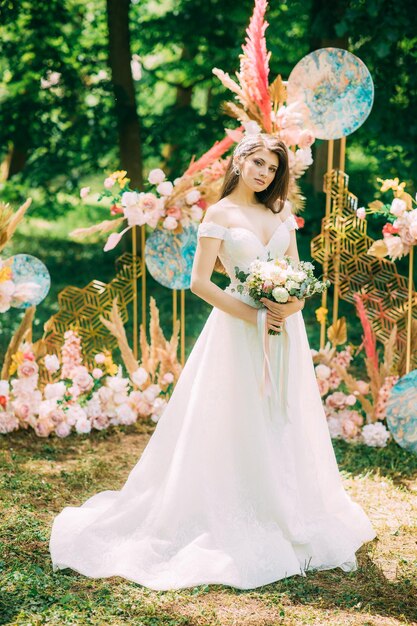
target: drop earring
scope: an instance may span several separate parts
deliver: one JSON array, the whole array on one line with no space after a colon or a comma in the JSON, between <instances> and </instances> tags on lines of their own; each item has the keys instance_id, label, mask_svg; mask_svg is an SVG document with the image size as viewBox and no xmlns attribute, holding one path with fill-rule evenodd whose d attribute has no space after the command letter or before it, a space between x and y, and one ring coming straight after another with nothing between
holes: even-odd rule
<instances>
[{"instance_id":1,"label":"drop earring","mask_svg":"<svg viewBox=\"0 0 417 626\"><path fill-rule=\"evenodd\" d=\"M234 165L233 168L234 173L238 176L240 175L240 170L238 166L236 165Z\"/></svg>"}]
</instances>

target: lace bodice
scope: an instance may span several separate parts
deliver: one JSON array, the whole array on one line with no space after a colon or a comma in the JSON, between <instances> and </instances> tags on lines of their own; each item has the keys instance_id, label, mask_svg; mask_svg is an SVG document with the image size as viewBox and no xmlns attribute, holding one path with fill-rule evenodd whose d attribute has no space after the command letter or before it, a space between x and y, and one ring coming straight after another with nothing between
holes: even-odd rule
<instances>
[{"instance_id":1,"label":"lace bodice","mask_svg":"<svg viewBox=\"0 0 417 626\"><path fill-rule=\"evenodd\" d=\"M203 222L199 225L198 232L198 237L210 237L222 239L222 243L219 252L219 257L229 276L232 283L236 282L235 275L235 266L244 271L249 267L250 263L257 258L265 261L268 257L268 252L271 257L278 258L283 257L288 247L290 240L290 231L298 228L297 222L292 214L283 221L278 225L266 246L262 243L254 232L244 227L224 227L213 222Z\"/></svg>"}]
</instances>

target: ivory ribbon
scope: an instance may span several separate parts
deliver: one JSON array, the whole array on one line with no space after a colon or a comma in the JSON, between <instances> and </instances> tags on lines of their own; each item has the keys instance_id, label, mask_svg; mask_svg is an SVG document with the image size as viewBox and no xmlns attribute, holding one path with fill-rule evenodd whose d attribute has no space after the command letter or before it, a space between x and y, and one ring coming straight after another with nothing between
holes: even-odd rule
<instances>
[{"instance_id":1,"label":"ivory ribbon","mask_svg":"<svg viewBox=\"0 0 417 626\"><path fill-rule=\"evenodd\" d=\"M269 336L266 322L267 310L264 308L258 310L257 319L257 323L263 354L263 368L261 386L261 393L279 403L281 411L284 415L285 421L289 421L288 414L287 392L288 382L288 349L289 345L288 338L288 334L284 327L279 338L278 349L278 365L277 382L274 381L270 359L270 351Z\"/></svg>"}]
</instances>

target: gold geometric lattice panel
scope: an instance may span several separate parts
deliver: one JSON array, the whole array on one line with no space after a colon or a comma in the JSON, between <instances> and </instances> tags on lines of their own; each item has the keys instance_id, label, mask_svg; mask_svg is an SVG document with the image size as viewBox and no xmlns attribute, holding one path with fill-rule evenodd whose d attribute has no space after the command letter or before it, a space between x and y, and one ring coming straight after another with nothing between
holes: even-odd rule
<instances>
[{"instance_id":1,"label":"gold geometric lattice panel","mask_svg":"<svg viewBox=\"0 0 417 626\"><path fill-rule=\"evenodd\" d=\"M101 315L107 316L111 309L113 299L117 296L119 309L124 324L128 320L127 306L133 299L134 272L133 257L131 253L125 253L116 260L116 276L107 284L95 279L83 288L71 286L65 288L58 294L59 311L50 318L46 324L45 340L50 352L59 353L63 340L65 332L70 329L77 330L81 339L84 356L87 362L91 362L95 354L104 348L111 349L117 346L116 340L99 320ZM136 278L141 278L141 259L136 256Z\"/></svg>"},{"instance_id":2,"label":"gold geometric lattice panel","mask_svg":"<svg viewBox=\"0 0 417 626\"><path fill-rule=\"evenodd\" d=\"M356 218L357 198L348 189L349 176L339 170L334 170L324 177L324 192L329 188L331 201L329 218L322 218L322 232L311 241L312 258L324 266L327 260L329 281L334 285L338 277L340 299L353 303L355 293L361 294L373 329L379 341L384 344L389 337L393 326L397 323L398 333L398 347L404 348L406 344L408 301L408 279L399 273L395 263L387 258L378 259L366 253L374 241L367 233L367 221ZM417 293L413 291L413 302L412 309L413 317L417 319ZM414 355L414 366L417 367L417 355Z\"/></svg>"}]
</instances>

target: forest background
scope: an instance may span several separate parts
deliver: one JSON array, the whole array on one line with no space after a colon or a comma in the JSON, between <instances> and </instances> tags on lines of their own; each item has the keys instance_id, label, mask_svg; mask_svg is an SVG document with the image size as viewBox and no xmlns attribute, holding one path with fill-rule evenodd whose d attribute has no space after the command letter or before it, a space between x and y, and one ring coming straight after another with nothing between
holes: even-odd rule
<instances>
[{"instance_id":1,"label":"forest background","mask_svg":"<svg viewBox=\"0 0 417 626\"><path fill-rule=\"evenodd\" d=\"M57 310L57 293L69 283L82 287L94 278L107 281L114 275L114 263L121 250L103 254L100 240L81 242L67 237L72 228L89 225L106 217L108 209L97 203L81 202L78 191L84 186L99 190L106 175L115 169L126 168L134 186L140 187L152 167L163 167L171 181L185 170L193 155L199 156L224 135L224 128L238 125L221 110L228 94L212 72L214 66L233 74L238 69L239 55L253 5L252 0L142 0L49 0L3 0L0 6L0 199L16 206L30 195L33 199L28 218L6 253L29 252L43 259L52 275L52 291L38 311L37 324L40 330L45 320ZM362 59L370 71L375 84L375 102L370 115L362 127L347 139L346 170L350 178L350 189L364 206L378 195L377 178L401 177L414 194L413 178L416 171L417 120L414 104L417 92L417 46L415 9L412 0L286 1L271 0L268 12L267 45L272 54L270 81L279 73L286 80L297 61L314 49L330 46L348 49ZM326 144L317 140L313 147L314 163L300 182L307 202L303 214L306 224L298 239L303 258L308 258L310 239L319 232L324 210L323 178ZM187 327L187 352L207 316L208 308L187 292L187 310L195 313ZM168 290L149 282L161 310L163 324L169 324L171 298ZM18 322L18 314L1 321L0 354L7 336ZM310 338L316 339L318 330L310 325Z\"/></svg>"}]
</instances>

